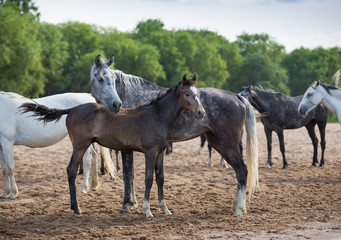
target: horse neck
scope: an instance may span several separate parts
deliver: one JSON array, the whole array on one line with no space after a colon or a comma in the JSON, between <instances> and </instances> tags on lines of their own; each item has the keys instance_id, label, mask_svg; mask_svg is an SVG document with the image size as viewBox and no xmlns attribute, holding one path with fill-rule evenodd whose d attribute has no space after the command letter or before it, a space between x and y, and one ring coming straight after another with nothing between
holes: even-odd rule
<instances>
[{"instance_id":1,"label":"horse neck","mask_svg":"<svg viewBox=\"0 0 341 240\"><path fill-rule=\"evenodd\" d=\"M252 97L252 102L253 100L255 104L252 105L257 109L258 112L262 113L269 112L270 105L271 99L271 98L275 97L273 95L273 93L270 93L258 90L254 90L257 94L257 96L256 97Z\"/></svg>"},{"instance_id":2,"label":"horse neck","mask_svg":"<svg viewBox=\"0 0 341 240\"><path fill-rule=\"evenodd\" d=\"M322 101L321 103L325 106L332 112L337 115L337 113L341 111L341 90L337 89L332 90L332 89L328 91L322 87L319 87L319 91L323 96Z\"/></svg>"},{"instance_id":3,"label":"horse neck","mask_svg":"<svg viewBox=\"0 0 341 240\"><path fill-rule=\"evenodd\" d=\"M183 107L179 105L179 97L180 97L175 88L165 95L159 99L154 103L156 108L156 113L157 111L159 118L163 120L162 121L168 125L169 125L175 121L178 117L183 109Z\"/></svg>"},{"instance_id":4,"label":"horse neck","mask_svg":"<svg viewBox=\"0 0 341 240\"><path fill-rule=\"evenodd\" d=\"M116 88L117 92L120 97L122 102L125 107L136 107L141 104L145 104L156 98L160 90L165 89L144 79L140 77L124 73L118 70L113 70L117 78L116 84Z\"/></svg>"}]
</instances>

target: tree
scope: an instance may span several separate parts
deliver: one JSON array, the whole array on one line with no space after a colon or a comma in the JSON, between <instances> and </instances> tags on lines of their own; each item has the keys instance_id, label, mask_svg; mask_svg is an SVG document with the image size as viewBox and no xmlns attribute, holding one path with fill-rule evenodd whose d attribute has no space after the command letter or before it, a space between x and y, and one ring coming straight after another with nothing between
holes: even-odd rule
<instances>
[{"instance_id":1,"label":"tree","mask_svg":"<svg viewBox=\"0 0 341 240\"><path fill-rule=\"evenodd\" d=\"M147 44L142 43L131 38L131 35L123 33L121 33L114 29L115 30L111 29L104 31L100 38L100 44L99 44L104 51L106 56L115 55L115 60L114 64L116 69L122 70L123 72L139 76L144 78L155 83L159 83L165 80L165 73L159 61L160 55L158 49L154 46Z\"/></svg>"},{"instance_id":2,"label":"tree","mask_svg":"<svg viewBox=\"0 0 341 240\"><path fill-rule=\"evenodd\" d=\"M341 49L339 48L324 49L320 47L312 50L308 49L302 47L293 51L289 54L286 57L283 61L283 66L287 69L289 77L289 86L292 91L292 95L302 95L308 87L313 81L320 80L324 80L328 84L329 84L333 75L337 70L341 68Z\"/></svg>"},{"instance_id":3,"label":"tree","mask_svg":"<svg viewBox=\"0 0 341 240\"><path fill-rule=\"evenodd\" d=\"M9 6L0 8L0 89L3 91L12 91L30 97L37 97L44 92L44 84L46 80L43 73L43 68L41 64L41 48L40 43L37 39L38 31L38 23L32 14L28 14L20 15L20 11L16 8Z\"/></svg>"},{"instance_id":4,"label":"tree","mask_svg":"<svg viewBox=\"0 0 341 240\"><path fill-rule=\"evenodd\" d=\"M235 78L240 86L253 84L254 85L261 85L265 88L271 88L274 90L282 92L286 94L290 94L290 90L287 85L288 83L288 77L285 70L281 64L282 60L285 55L285 48L273 41L269 35L265 34L260 34L250 35L245 33L237 37L237 42L244 60L237 77Z\"/></svg>"},{"instance_id":5,"label":"tree","mask_svg":"<svg viewBox=\"0 0 341 240\"><path fill-rule=\"evenodd\" d=\"M186 69L184 65L185 62L175 45L175 40L173 32L164 30L163 27L163 23L159 20L148 20L143 22L139 22L134 32L133 37L135 40L144 44L148 44L152 45L158 49L160 55L159 62L161 64L166 76L165 80L161 81L158 81L158 84L165 87L169 87L180 81L184 71Z\"/></svg>"},{"instance_id":6,"label":"tree","mask_svg":"<svg viewBox=\"0 0 341 240\"><path fill-rule=\"evenodd\" d=\"M68 86L64 79L63 73L64 65L68 59L68 44L63 38L62 32L58 26L52 24L40 23L39 30L38 39L40 42L42 48L41 59L42 64L44 68L44 73L47 80L45 88L45 95L49 95L63 92L66 87Z\"/></svg>"},{"instance_id":7,"label":"tree","mask_svg":"<svg viewBox=\"0 0 341 240\"><path fill-rule=\"evenodd\" d=\"M0 7L2 7L11 6L11 7L15 6L20 9L20 14L25 14L30 13L38 17L40 16L40 12L39 14L38 9L35 5L31 0L0 0Z\"/></svg>"},{"instance_id":8,"label":"tree","mask_svg":"<svg viewBox=\"0 0 341 240\"><path fill-rule=\"evenodd\" d=\"M64 81L63 85L65 86L64 91L82 91L84 88L82 83L79 83L84 81L89 83L89 76L90 68L86 69L82 69L85 71L87 77L83 80L79 79L80 76L76 76L75 73L80 71L80 65L84 66L91 63L80 63L81 59L87 58L86 55L89 54L96 54L94 57L100 52L98 44L98 35L94 27L88 24L77 22L69 22L59 25L64 37L63 40L68 43L68 57L63 67L64 69L63 76L64 74ZM93 63L93 60L90 62ZM89 65L90 67L93 65Z\"/></svg>"}]
</instances>

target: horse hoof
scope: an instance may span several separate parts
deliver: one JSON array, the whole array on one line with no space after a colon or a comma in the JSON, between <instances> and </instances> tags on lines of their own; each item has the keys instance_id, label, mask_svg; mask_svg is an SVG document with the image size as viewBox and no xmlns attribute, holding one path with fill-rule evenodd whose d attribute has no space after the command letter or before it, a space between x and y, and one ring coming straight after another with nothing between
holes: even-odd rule
<instances>
[{"instance_id":1,"label":"horse hoof","mask_svg":"<svg viewBox=\"0 0 341 240\"><path fill-rule=\"evenodd\" d=\"M8 193L4 192L0 195L0 198L7 198L7 194Z\"/></svg>"},{"instance_id":2,"label":"horse hoof","mask_svg":"<svg viewBox=\"0 0 341 240\"><path fill-rule=\"evenodd\" d=\"M267 163L266 166L267 168L271 168L271 164Z\"/></svg>"},{"instance_id":3,"label":"horse hoof","mask_svg":"<svg viewBox=\"0 0 341 240\"><path fill-rule=\"evenodd\" d=\"M129 203L125 203L119 211L119 214L123 214L130 213L130 204Z\"/></svg>"},{"instance_id":4,"label":"horse hoof","mask_svg":"<svg viewBox=\"0 0 341 240\"><path fill-rule=\"evenodd\" d=\"M15 194L11 192L9 195L8 194L6 198L11 199L15 199L16 197L16 195Z\"/></svg>"},{"instance_id":5,"label":"horse hoof","mask_svg":"<svg viewBox=\"0 0 341 240\"><path fill-rule=\"evenodd\" d=\"M130 213L130 210L128 209L120 209L118 213L121 214L125 214Z\"/></svg>"},{"instance_id":6,"label":"horse hoof","mask_svg":"<svg viewBox=\"0 0 341 240\"><path fill-rule=\"evenodd\" d=\"M171 211L167 209L165 209L164 212L164 214L168 216L168 215L172 215Z\"/></svg>"},{"instance_id":7,"label":"horse hoof","mask_svg":"<svg viewBox=\"0 0 341 240\"><path fill-rule=\"evenodd\" d=\"M147 218L150 218L154 217L153 214L149 211L145 211L145 214Z\"/></svg>"},{"instance_id":8,"label":"horse hoof","mask_svg":"<svg viewBox=\"0 0 341 240\"><path fill-rule=\"evenodd\" d=\"M87 194L86 188L82 188L78 191L83 194Z\"/></svg>"}]
</instances>

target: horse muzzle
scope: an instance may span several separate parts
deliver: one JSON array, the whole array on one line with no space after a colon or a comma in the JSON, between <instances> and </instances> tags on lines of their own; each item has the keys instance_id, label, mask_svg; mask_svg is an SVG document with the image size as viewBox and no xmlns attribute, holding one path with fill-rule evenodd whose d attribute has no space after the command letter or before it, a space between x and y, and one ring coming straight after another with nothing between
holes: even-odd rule
<instances>
[{"instance_id":1,"label":"horse muzzle","mask_svg":"<svg viewBox=\"0 0 341 240\"><path fill-rule=\"evenodd\" d=\"M203 119L206 114L205 110L201 109L200 108L197 112L196 110L195 117L198 119Z\"/></svg>"},{"instance_id":2,"label":"horse muzzle","mask_svg":"<svg viewBox=\"0 0 341 240\"><path fill-rule=\"evenodd\" d=\"M304 117L306 116L306 109L299 107L298 110L299 114Z\"/></svg>"}]
</instances>

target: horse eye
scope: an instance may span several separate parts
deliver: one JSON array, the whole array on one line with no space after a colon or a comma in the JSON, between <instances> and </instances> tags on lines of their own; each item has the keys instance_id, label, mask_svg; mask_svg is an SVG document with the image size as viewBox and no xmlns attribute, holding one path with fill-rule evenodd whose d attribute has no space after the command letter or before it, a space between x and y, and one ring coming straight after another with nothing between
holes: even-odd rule
<instances>
[{"instance_id":1,"label":"horse eye","mask_svg":"<svg viewBox=\"0 0 341 240\"><path fill-rule=\"evenodd\" d=\"M187 92L185 92L185 96L189 97L191 95Z\"/></svg>"},{"instance_id":2,"label":"horse eye","mask_svg":"<svg viewBox=\"0 0 341 240\"><path fill-rule=\"evenodd\" d=\"M99 80L100 82L104 82L104 78L103 80L102 76Z\"/></svg>"},{"instance_id":3,"label":"horse eye","mask_svg":"<svg viewBox=\"0 0 341 240\"><path fill-rule=\"evenodd\" d=\"M310 97L312 96L312 93L308 93L307 96Z\"/></svg>"}]
</instances>

